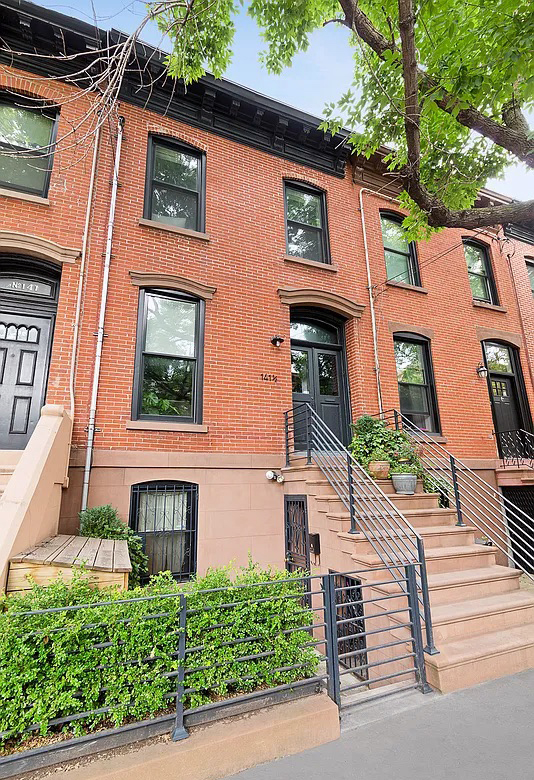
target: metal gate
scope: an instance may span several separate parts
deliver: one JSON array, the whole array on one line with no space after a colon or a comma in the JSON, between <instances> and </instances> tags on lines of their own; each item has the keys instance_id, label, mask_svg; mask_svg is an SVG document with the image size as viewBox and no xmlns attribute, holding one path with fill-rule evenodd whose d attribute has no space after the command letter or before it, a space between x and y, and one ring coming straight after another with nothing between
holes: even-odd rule
<instances>
[{"instance_id":1,"label":"metal gate","mask_svg":"<svg viewBox=\"0 0 534 780\"><path fill-rule=\"evenodd\" d=\"M527 517L522 514L516 516L514 523L509 523L509 531L512 554L516 554L521 562L521 568L534 574L534 486L508 486L502 488L503 495L524 513Z\"/></svg>"},{"instance_id":2,"label":"metal gate","mask_svg":"<svg viewBox=\"0 0 534 780\"><path fill-rule=\"evenodd\" d=\"M298 570L310 571L310 553L307 508L307 497L304 495L286 496L284 498L285 538L285 560L287 570L291 572Z\"/></svg>"},{"instance_id":3,"label":"metal gate","mask_svg":"<svg viewBox=\"0 0 534 780\"><path fill-rule=\"evenodd\" d=\"M362 680L367 680L369 676L367 664L364 611L364 601L362 593L361 581L353 577L333 572L337 611L337 634L339 646L339 663L347 669L353 669L356 676Z\"/></svg>"}]
</instances>

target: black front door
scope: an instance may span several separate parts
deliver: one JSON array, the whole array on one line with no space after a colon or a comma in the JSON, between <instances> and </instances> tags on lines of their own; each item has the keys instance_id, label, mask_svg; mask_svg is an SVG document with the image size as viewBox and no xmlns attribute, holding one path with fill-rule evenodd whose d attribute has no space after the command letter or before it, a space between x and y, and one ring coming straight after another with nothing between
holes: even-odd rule
<instances>
[{"instance_id":1,"label":"black front door","mask_svg":"<svg viewBox=\"0 0 534 780\"><path fill-rule=\"evenodd\" d=\"M3 311L0 315L0 449L20 449L24 448L39 418L41 408L43 404L47 378L52 326L50 317L31 316Z\"/></svg>"},{"instance_id":2,"label":"black front door","mask_svg":"<svg viewBox=\"0 0 534 780\"><path fill-rule=\"evenodd\" d=\"M521 417L517 402L514 378L502 375L492 374L490 377L490 382L495 421L496 432L511 431L517 431L521 426Z\"/></svg>"},{"instance_id":3,"label":"black front door","mask_svg":"<svg viewBox=\"0 0 534 780\"><path fill-rule=\"evenodd\" d=\"M348 436L346 390L344 379L344 354L340 329L327 324L302 318L291 322L291 351L293 404L295 408L304 403L309 404L338 438L344 443ZM296 444L303 444L305 440L305 427L302 416L297 418L295 434Z\"/></svg>"}]
</instances>

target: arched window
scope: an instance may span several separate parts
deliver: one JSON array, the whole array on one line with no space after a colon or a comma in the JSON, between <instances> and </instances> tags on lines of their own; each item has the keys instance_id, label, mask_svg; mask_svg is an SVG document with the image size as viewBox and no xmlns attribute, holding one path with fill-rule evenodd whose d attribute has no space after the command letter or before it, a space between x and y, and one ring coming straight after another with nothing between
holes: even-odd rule
<instances>
[{"instance_id":1,"label":"arched window","mask_svg":"<svg viewBox=\"0 0 534 780\"><path fill-rule=\"evenodd\" d=\"M133 485L132 490L130 514L130 526L141 537L148 560L149 575L169 570L177 581L187 580L196 573L198 497L198 484L175 481L152 481Z\"/></svg>"},{"instance_id":2,"label":"arched window","mask_svg":"<svg viewBox=\"0 0 534 780\"><path fill-rule=\"evenodd\" d=\"M53 147L55 140L58 114L56 109L18 95L12 95L1 91L0 96L0 186L11 189L43 197L47 195L53 156Z\"/></svg>"},{"instance_id":3,"label":"arched window","mask_svg":"<svg viewBox=\"0 0 534 780\"><path fill-rule=\"evenodd\" d=\"M440 432L440 427L430 349L430 342L420 335L407 333L395 333L394 338L394 346L400 405L401 412L415 425L425 431L434 432Z\"/></svg>"},{"instance_id":4,"label":"arched window","mask_svg":"<svg viewBox=\"0 0 534 780\"><path fill-rule=\"evenodd\" d=\"M136 371L134 384L133 419L155 419L191 423L200 423L202 416L202 374L204 301L188 294L158 289L141 289L140 296L137 338Z\"/></svg>"},{"instance_id":5,"label":"arched window","mask_svg":"<svg viewBox=\"0 0 534 780\"><path fill-rule=\"evenodd\" d=\"M486 245L470 239L463 239L463 245L467 264L468 274L473 300L498 305L498 298L488 249Z\"/></svg>"},{"instance_id":6,"label":"arched window","mask_svg":"<svg viewBox=\"0 0 534 780\"><path fill-rule=\"evenodd\" d=\"M330 263L330 258L327 223L325 193L320 190L299 182L285 181L286 244L288 255L323 263Z\"/></svg>"},{"instance_id":7,"label":"arched window","mask_svg":"<svg viewBox=\"0 0 534 780\"><path fill-rule=\"evenodd\" d=\"M417 286L421 284L415 244L407 241L402 225L403 217L390 212L381 212L380 216L387 276L388 281L398 282Z\"/></svg>"}]
</instances>

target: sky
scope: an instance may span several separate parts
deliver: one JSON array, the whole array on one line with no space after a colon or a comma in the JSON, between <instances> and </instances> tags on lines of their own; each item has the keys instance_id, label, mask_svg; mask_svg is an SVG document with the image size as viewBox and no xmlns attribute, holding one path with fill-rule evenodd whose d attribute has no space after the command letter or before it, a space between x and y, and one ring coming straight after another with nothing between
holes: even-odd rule
<instances>
[{"instance_id":1,"label":"sky","mask_svg":"<svg viewBox=\"0 0 534 780\"><path fill-rule=\"evenodd\" d=\"M353 67L352 54L348 41L348 31L336 25L329 25L313 34L308 51L297 55L292 66L278 76L270 74L260 65L258 55L264 47L256 25L244 12L237 19L233 61L224 76L230 80L321 118L326 102L335 102L351 85ZM145 4L138 0L35 0L38 4L91 23L96 18L98 26L104 29L115 28L129 33L136 28L145 15ZM503 179L487 181L487 188L520 200L534 197L534 172L520 164L509 166ZM153 45L162 46L161 35L155 25L145 28L142 39ZM534 114L529 117L531 128L534 124Z\"/></svg>"}]
</instances>

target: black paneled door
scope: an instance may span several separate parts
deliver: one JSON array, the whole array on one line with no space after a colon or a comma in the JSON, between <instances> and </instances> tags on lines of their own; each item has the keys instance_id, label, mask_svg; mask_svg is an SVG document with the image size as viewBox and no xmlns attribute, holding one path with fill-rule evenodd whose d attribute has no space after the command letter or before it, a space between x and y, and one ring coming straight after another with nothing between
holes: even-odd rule
<instances>
[{"instance_id":1,"label":"black paneled door","mask_svg":"<svg viewBox=\"0 0 534 780\"><path fill-rule=\"evenodd\" d=\"M2 311L0 315L0 449L23 449L27 442L39 418L46 387L52 327L51 317L30 316Z\"/></svg>"},{"instance_id":2,"label":"black paneled door","mask_svg":"<svg viewBox=\"0 0 534 780\"><path fill-rule=\"evenodd\" d=\"M293 402L294 408L303 403L309 403L339 439L344 443L348 434L348 416L346 384L344 380L345 361L340 328L323 322L302 319L291 321L291 351ZM305 442L305 433L302 415L300 415L295 433L297 444Z\"/></svg>"}]
</instances>

